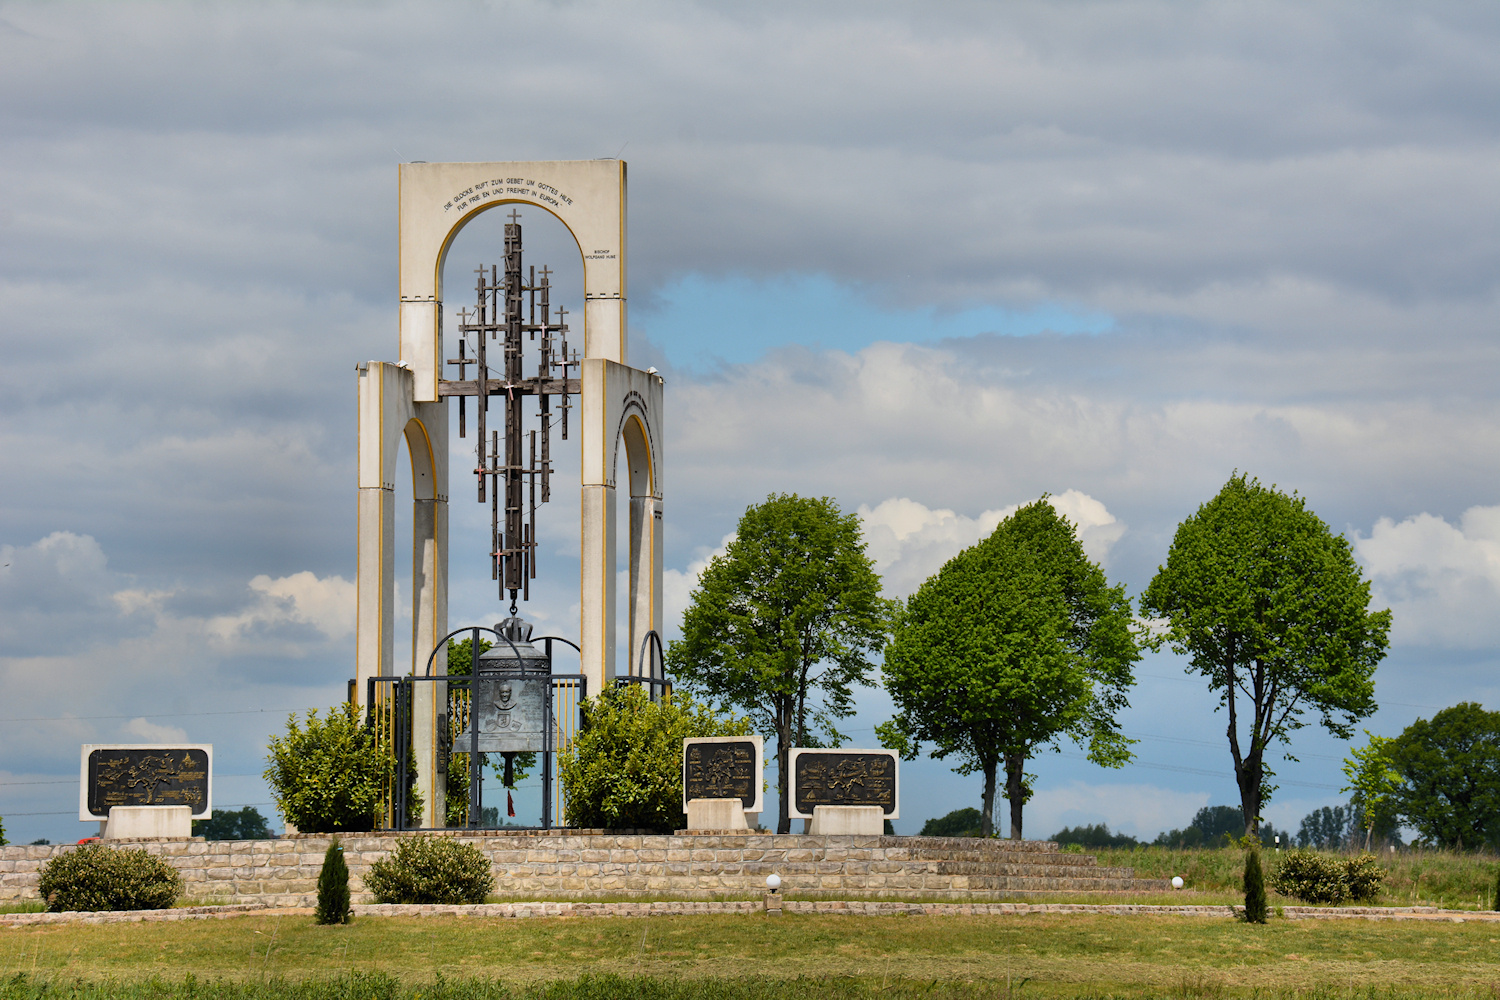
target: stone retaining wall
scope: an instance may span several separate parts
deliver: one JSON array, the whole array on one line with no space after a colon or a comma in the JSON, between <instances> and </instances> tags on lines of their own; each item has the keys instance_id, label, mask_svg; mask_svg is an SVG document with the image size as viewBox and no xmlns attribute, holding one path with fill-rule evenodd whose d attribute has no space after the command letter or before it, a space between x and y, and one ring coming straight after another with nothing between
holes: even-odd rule
<instances>
[{"instance_id":1,"label":"stone retaining wall","mask_svg":"<svg viewBox=\"0 0 1500 1000\"><path fill-rule=\"evenodd\" d=\"M1055 843L942 838L731 834L656 835L599 831L543 833L525 832L462 837L491 859L499 897L578 899L601 895L640 898L662 895L695 898L762 891L767 874L779 874L786 892L815 892L857 897L886 896L949 899L1005 899L1063 892L1166 891L1166 880L1135 879L1133 869L1100 867L1092 856L1058 851ZM148 842L132 845L166 858L182 875L187 899L229 904L312 905L328 836L301 835L277 840L207 842L200 840ZM50 857L75 848L71 845L0 847L0 900L36 899L40 868ZM342 837L355 903L373 902L361 879L371 863L386 855L403 835Z\"/></svg>"}]
</instances>

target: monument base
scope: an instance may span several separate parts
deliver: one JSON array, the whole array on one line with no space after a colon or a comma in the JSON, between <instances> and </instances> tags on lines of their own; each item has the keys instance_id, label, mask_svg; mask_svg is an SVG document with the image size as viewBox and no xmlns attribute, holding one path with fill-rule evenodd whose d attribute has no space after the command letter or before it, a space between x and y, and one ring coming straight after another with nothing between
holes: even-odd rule
<instances>
[{"instance_id":1,"label":"monument base","mask_svg":"<svg viewBox=\"0 0 1500 1000\"><path fill-rule=\"evenodd\" d=\"M881 836L884 831L884 810L878 806L831 806L817 805L808 832L814 835L866 835Z\"/></svg>"},{"instance_id":2,"label":"monument base","mask_svg":"<svg viewBox=\"0 0 1500 1000\"><path fill-rule=\"evenodd\" d=\"M190 838L192 834L192 809L188 806L113 806L110 810L102 835L103 839L173 839Z\"/></svg>"},{"instance_id":3,"label":"monument base","mask_svg":"<svg viewBox=\"0 0 1500 1000\"><path fill-rule=\"evenodd\" d=\"M692 799L688 801L686 813L688 830L748 830L747 816L742 800L738 798L726 799Z\"/></svg>"}]
</instances>

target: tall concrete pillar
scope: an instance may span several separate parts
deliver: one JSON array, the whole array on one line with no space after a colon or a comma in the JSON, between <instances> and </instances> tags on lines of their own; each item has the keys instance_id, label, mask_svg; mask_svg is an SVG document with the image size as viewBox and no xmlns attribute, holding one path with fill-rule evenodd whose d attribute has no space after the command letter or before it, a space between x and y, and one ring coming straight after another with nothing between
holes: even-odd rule
<instances>
[{"instance_id":1,"label":"tall concrete pillar","mask_svg":"<svg viewBox=\"0 0 1500 1000\"><path fill-rule=\"evenodd\" d=\"M583 672L587 678L587 692L592 698L613 683L616 671L616 581L615 556L616 490L612 484L586 484L581 488L581 561L580 642Z\"/></svg>"},{"instance_id":2,"label":"tall concrete pillar","mask_svg":"<svg viewBox=\"0 0 1500 1000\"><path fill-rule=\"evenodd\" d=\"M445 403L416 403L414 417L405 427L414 481L412 583L412 672L419 677L427 673L429 656L448 630L447 593L448 517L448 423ZM447 699L445 683L417 682L413 695L412 736L418 776L417 787L423 799L422 826L444 826L447 766L441 755L440 729L446 722ZM446 676L446 648L439 650L430 670L434 676Z\"/></svg>"},{"instance_id":3,"label":"tall concrete pillar","mask_svg":"<svg viewBox=\"0 0 1500 1000\"><path fill-rule=\"evenodd\" d=\"M661 564L662 543L661 520L661 501L651 495L632 496L630 502L629 623L628 673L650 675L651 659L642 660L642 652L648 632L655 630L660 636L662 628L662 587Z\"/></svg>"}]
</instances>

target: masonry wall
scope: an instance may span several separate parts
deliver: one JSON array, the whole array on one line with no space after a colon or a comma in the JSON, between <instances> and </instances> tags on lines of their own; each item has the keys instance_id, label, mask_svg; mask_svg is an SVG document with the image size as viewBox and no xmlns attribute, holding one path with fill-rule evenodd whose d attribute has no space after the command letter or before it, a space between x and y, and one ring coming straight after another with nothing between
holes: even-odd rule
<instances>
[{"instance_id":1,"label":"masonry wall","mask_svg":"<svg viewBox=\"0 0 1500 1000\"><path fill-rule=\"evenodd\" d=\"M565 899L604 895L636 898L663 895L697 898L762 891L767 874L780 874L785 892L814 892L850 898L880 896L979 899L1017 898L1042 892L1163 891L1166 881L1134 879L1132 869L1099 867L1092 856L1058 852L1056 844L951 838L778 835L645 835L593 831L539 834L527 832L465 837L492 861L499 897ZM312 905L328 836L302 835L274 840L205 842L201 840L118 843L163 856L180 871L188 900L224 903L256 902L284 906ZM50 857L75 848L71 845L0 847L0 902L36 898L40 869ZM369 865L392 850L401 835L342 837L355 902L373 902L362 882Z\"/></svg>"}]
</instances>

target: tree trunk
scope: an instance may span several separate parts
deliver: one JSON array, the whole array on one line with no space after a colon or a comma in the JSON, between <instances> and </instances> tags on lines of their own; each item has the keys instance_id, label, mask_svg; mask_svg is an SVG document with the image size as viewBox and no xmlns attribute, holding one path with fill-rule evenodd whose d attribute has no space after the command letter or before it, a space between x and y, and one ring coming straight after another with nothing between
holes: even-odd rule
<instances>
[{"instance_id":1,"label":"tree trunk","mask_svg":"<svg viewBox=\"0 0 1500 1000\"><path fill-rule=\"evenodd\" d=\"M996 787L996 774L998 767L998 760L994 758L987 758L982 761L984 778L983 803L981 822L981 835L986 838L992 837L994 830L993 816Z\"/></svg>"},{"instance_id":2,"label":"tree trunk","mask_svg":"<svg viewBox=\"0 0 1500 1000\"><path fill-rule=\"evenodd\" d=\"M1236 769L1236 778L1240 789L1242 810L1245 820L1245 836L1258 839L1259 812L1261 804L1261 756L1253 752Z\"/></svg>"},{"instance_id":3,"label":"tree trunk","mask_svg":"<svg viewBox=\"0 0 1500 1000\"><path fill-rule=\"evenodd\" d=\"M789 811L791 778L789 771L790 750L792 742L790 725L778 726L777 739L778 743L779 803L779 817L777 825L777 834L789 834L791 820Z\"/></svg>"},{"instance_id":4,"label":"tree trunk","mask_svg":"<svg viewBox=\"0 0 1500 1000\"><path fill-rule=\"evenodd\" d=\"M1007 777L1007 796L1010 808L1011 829L1010 838L1018 841L1022 839L1022 812L1024 804L1024 769L1025 757L1009 753L1005 758Z\"/></svg>"}]
</instances>

